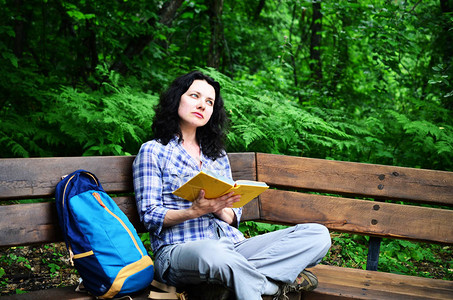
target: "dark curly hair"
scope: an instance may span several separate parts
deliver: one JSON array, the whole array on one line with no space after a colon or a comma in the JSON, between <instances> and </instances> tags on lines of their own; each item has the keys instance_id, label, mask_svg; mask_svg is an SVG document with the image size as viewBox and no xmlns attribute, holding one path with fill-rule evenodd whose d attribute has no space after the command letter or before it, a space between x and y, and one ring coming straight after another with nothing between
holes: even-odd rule
<instances>
[{"instance_id":1,"label":"dark curly hair","mask_svg":"<svg viewBox=\"0 0 453 300\"><path fill-rule=\"evenodd\" d=\"M181 97L188 89L192 84L194 80L205 80L215 89L215 98L212 116L207 124L201 127L197 128L196 138L201 147L204 154L214 160L225 155L224 139L225 140L228 119L224 107L224 103L220 93L220 84L210 77L198 71L193 71L175 79L171 84L166 91L161 94L159 103L155 106L155 114L152 126L152 137L165 145L176 136L179 137L179 142L182 142L182 135L179 123L180 123L178 112Z\"/></svg>"}]
</instances>

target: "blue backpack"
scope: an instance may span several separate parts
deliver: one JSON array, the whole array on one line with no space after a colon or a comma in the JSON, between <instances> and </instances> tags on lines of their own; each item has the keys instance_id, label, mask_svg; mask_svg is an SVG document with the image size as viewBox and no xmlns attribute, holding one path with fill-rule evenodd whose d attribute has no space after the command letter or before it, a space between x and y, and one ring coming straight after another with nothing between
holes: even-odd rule
<instances>
[{"instance_id":1,"label":"blue backpack","mask_svg":"<svg viewBox=\"0 0 453 300\"><path fill-rule=\"evenodd\" d=\"M67 176L57 184L55 196L59 222L67 248L75 267L82 279L84 288L93 295L101 299L117 297L134 294L149 286L153 279L154 271L153 263L135 229L126 216L104 190L95 175L85 170L78 170Z\"/></svg>"}]
</instances>

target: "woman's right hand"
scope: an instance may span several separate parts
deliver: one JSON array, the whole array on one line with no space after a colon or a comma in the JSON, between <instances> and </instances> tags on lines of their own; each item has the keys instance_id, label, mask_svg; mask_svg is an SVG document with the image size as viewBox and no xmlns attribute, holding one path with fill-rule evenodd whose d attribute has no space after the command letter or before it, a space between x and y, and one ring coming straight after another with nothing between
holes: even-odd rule
<instances>
[{"instance_id":1,"label":"woman's right hand","mask_svg":"<svg viewBox=\"0 0 453 300\"><path fill-rule=\"evenodd\" d=\"M213 198L209 199L205 198L205 191L201 190L197 199L195 199L191 208L194 210L197 216L201 216L210 213L220 213L223 209L228 208L232 208L234 203L240 201L240 195L233 195L234 191L217 198Z\"/></svg>"},{"instance_id":2,"label":"woman's right hand","mask_svg":"<svg viewBox=\"0 0 453 300\"><path fill-rule=\"evenodd\" d=\"M190 208L182 210L171 210L167 211L164 221L164 227L172 226L181 223L190 219L194 219L206 214L212 213L230 225L235 220L235 214L232 208L234 203L239 201L241 196L240 195L236 195L232 192L216 198L209 199L205 198L205 191L201 190L198 197L194 201Z\"/></svg>"}]
</instances>

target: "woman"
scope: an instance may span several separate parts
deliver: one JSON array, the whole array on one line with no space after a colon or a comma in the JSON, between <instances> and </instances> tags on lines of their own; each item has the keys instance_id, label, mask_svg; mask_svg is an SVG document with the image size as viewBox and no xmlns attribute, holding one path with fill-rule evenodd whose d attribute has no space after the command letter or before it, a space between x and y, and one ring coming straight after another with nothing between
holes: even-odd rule
<instances>
[{"instance_id":1,"label":"woman","mask_svg":"<svg viewBox=\"0 0 453 300\"><path fill-rule=\"evenodd\" d=\"M155 255L156 279L171 285L178 286L203 283L220 283L235 293L237 299L252 300L261 299L261 295L275 295L276 300L289 291L316 288L317 278L305 269L318 263L328 251L331 242L328 230L320 224L305 224L247 239L238 230L242 209L231 206L241 198L230 193L215 199L205 199L203 190L193 203L171 194L182 184L202 170L231 178L231 169L223 144L227 119L218 83L200 72L194 71L176 79L162 96L157 106L152 128L154 139L142 145L133 165L134 185L138 211L142 222L150 232L152 248Z\"/></svg>"}]
</instances>

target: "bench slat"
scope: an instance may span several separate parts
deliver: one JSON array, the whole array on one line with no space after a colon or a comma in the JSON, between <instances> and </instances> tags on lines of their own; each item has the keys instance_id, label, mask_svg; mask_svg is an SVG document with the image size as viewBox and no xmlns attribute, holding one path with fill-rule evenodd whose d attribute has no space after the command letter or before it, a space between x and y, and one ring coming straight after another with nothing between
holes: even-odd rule
<instances>
[{"instance_id":1,"label":"bench slat","mask_svg":"<svg viewBox=\"0 0 453 300\"><path fill-rule=\"evenodd\" d=\"M113 193L125 193L133 191L132 180L132 163L136 156L93 156L89 157L72 157L0 159L0 200L9 199L47 197L53 197L56 186L61 179L61 176L69 174L78 169L85 169L95 174L99 179L106 192ZM256 162L254 153L232 153L228 155L231 163L234 178L256 180Z\"/></svg>"},{"instance_id":2,"label":"bench slat","mask_svg":"<svg viewBox=\"0 0 453 300\"><path fill-rule=\"evenodd\" d=\"M228 155L232 171L233 179L236 180L257 180L256 165L256 160L255 153L230 153ZM259 203L259 198L256 198L243 207L242 221L253 220L257 220L260 218Z\"/></svg>"},{"instance_id":3,"label":"bench slat","mask_svg":"<svg viewBox=\"0 0 453 300\"><path fill-rule=\"evenodd\" d=\"M84 169L94 173L99 179L102 185L107 192L112 192L123 193L132 191L132 172L131 168L134 156L99 156L97 157L70 157L48 158L37 158L1 159L0 168L0 199L25 198L48 197L53 196L57 184L61 179L61 177L79 169Z\"/></svg>"},{"instance_id":4,"label":"bench slat","mask_svg":"<svg viewBox=\"0 0 453 300\"><path fill-rule=\"evenodd\" d=\"M435 242L449 244L453 244L453 227L450 222L453 218L453 210L449 210L379 202L344 198L275 190L267 190L260 196L261 202L261 220L269 222L294 224L312 222L320 223L335 231L348 232L421 241Z\"/></svg>"},{"instance_id":5,"label":"bench slat","mask_svg":"<svg viewBox=\"0 0 453 300\"><path fill-rule=\"evenodd\" d=\"M315 291L304 294L304 299L328 299L326 295L335 296L339 296L348 298L373 299L453 299L453 281L440 280L380 272L356 269L322 265L318 265L310 270L318 277L319 285Z\"/></svg>"},{"instance_id":6,"label":"bench slat","mask_svg":"<svg viewBox=\"0 0 453 300\"><path fill-rule=\"evenodd\" d=\"M39 243L46 243L59 241L63 241L59 228L55 202L45 202L43 203L35 203L0 206L0 234L0 246L5 247L24 245ZM134 199L131 195L126 197L119 197L113 198L118 205L131 221L138 232L144 232L144 228L139 221Z\"/></svg>"},{"instance_id":7,"label":"bench slat","mask_svg":"<svg viewBox=\"0 0 453 300\"><path fill-rule=\"evenodd\" d=\"M63 240L59 228L55 202L46 202L44 203L36 203L0 206L0 247L7 247L24 245L42 243L58 242ZM145 232L146 230L139 220L138 214L136 208L134 196L127 196L125 197L117 197L113 198L120 208L127 216L138 232ZM244 221L256 219L257 212L254 207L258 205L257 200L254 200L245 207L242 219Z\"/></svg>"},{"instance_id":8,"label":"bench slat","mask_svg":"<svg viewBox=\"0 0 453 300\"><path fill-rule=\"evenodd\" d=\"M453 172L438 171L370 164L346 162L268 154L257 153L257 164L258 180L267 182L269 185L333 193L346 194L384 199L391 199L447 205L453 206Z\"/></svg>"}]
</instances>

